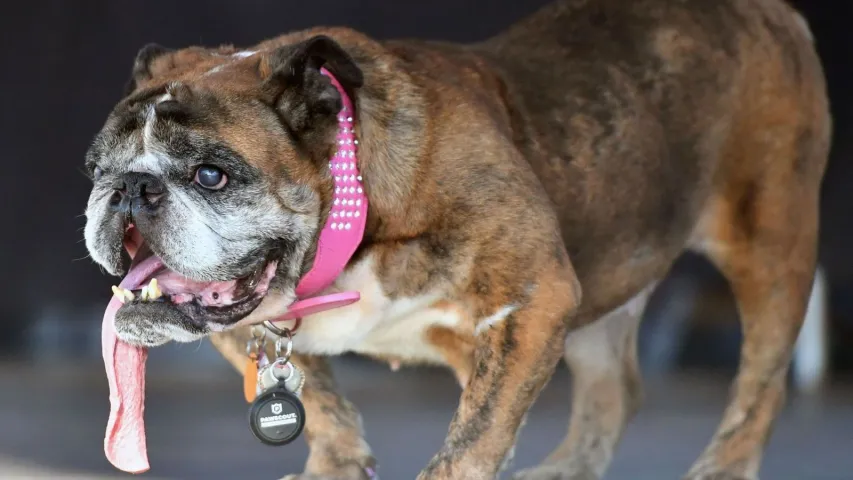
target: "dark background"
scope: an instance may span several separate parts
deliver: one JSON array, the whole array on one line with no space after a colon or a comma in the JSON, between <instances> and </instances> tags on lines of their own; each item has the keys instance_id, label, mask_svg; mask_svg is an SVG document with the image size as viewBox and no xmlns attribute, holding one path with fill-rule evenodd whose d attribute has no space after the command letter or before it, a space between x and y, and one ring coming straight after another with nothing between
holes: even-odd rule
<instances>
[{"instance_id":1,"label":"dark background","mask_svg":"<svg viewBox=\"0 0 853 480\"><path fill-rule=\"evenodd\" d=\"M91 433L100 435L107 408L98 366L100 321L113 279L103 274L88 258L82 241L83 213L90 185L80 170L86 148L120 94L138 48L151 41L172 47L229 43L244 47L286 31L320 25L347 25L379 38L410 37L475 42L496 32L548 2L544 0L348 0L274 1L268 0L144 1L113 0L17 1L4 2L0 25L3 37L0 76L0 150L4 167L0 180L0 221L4 227L0 257L2 300L0 304L0 355L8 358L0 367L0 394L14 393L28 385L40 359L60 359L65 366L83 365L93 375L98 407L92 407L83 392L78 401L93 409ZM803 0L792 3L802 11L812 27L827 76L835 125L833 152L824 184L820 259L829 280L832 366L841 379L850 368L853 337L853 258L846 247L853 238L853 218L846 208L853 194L853 170L848 159L853 152L853 108L850 23L853 19L853 3L845 0ZM668 336L672 348L656 356L643 349L648 369L688 371L696 366L729 374L736 362L739 337L737 319L724 282L701 258L686 255L656 294L644 327L644 345L652 336ZM0 467L4 453L17 457L44 457L35 453L39 432L31 433L33 447L6 448L2 433L10 430L11 421L27 409L28 397L0 395ZM77 455L72 448L58 462L64 467L108 469L95 449ZM432 440L439 442L455 401L452 382L445 382L441 395L447 408L432 423L441 426ZM694 438L695 448L687 456L697 454L717 417L708 413L704 433ZM158 353L165 363L189 358L196 350L186 348L175 353ZM662 441L683 442L685 438L676 426L663 428ZM343 360L354 376L372 367L350 360ZM430 445L411 461L409 473L428 457ZM200 347L202 360L224 367L208 349ZM639 464L652 465L643 448L633 450ZM197 401L178 390L165 390L190 405ZM720 395L725 393L725 381L703 386ZM172 473L183 478L197 478L198 472ZM536 454L548 452L544 443ZM673 307L688 302L687 310Z\"/></svg>"},{"instance_id":2,"label":"dark background","mask_svg":"<svg viewBox=\"0 0 853 480\"><path fill-rule=\"evenodd\" d=\"M486 37L545 4L547 0L434 0L426 2L317 0L300 2L252 0L168 1L89 0L69 1L8 1L0 22L4 34L0 126L4 171L0 179L0 219L5 227L0 255L4 300L0 305L0 353L20 351L40 320L65 327L78 322L98 324L91 310L104 304L112 281L89 260L82 239L83 213L90 184L80 171L85 150L119 96L138 48L151 41L173 47L227 43L247 46L285 31L319 25L348 25L379 38L414 37L472 42ZM825 65L836 128L833 153L825 181L820 255L831 285L834 353L843 366L845 345L850 345L853 262L846 246L853 237L853 217L847 213L853 175L848 157L853 149L850 88L853 83L848 22L853 21L853 3L833 0L793 2L809 20ZM719 288L720 281L694 258L688 258L676 267L692 281L706 282L712 288ZM720 319L720 325L737 326L731 319Z\"/></svg>"}]
</instances>

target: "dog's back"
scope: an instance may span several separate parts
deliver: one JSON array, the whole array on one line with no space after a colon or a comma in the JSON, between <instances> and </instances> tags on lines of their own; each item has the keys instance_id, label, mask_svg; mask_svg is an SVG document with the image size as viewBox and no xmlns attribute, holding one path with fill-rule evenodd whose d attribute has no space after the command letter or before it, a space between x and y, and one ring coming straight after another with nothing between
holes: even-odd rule
<instances>
[{"instance_id":1,"label":"dog's back","mask_svg":"<svg viewBox=\"0 0 853 480\"><path fill-rule=\"evenodd\" d=\"M605 0L559 1L476 47L499 72L516 144L528 159L558 210L569 252L584 289L585 309L610 306L594 292L609 290L615 276L623 276L627 284L660 276L687 243L700 248L708 229L718 229L730 219L715 209L720 203L740 205L743 215L760 215L748 206L756 188L782 189L793 175L814 190L824 170L830 128L822 70L803 18L780 0L706 2L702 0L644 0L627 3Z\"/></svg>"},{"instance_id":2,"label":"dog's back","mask_svg":"<svg viewBox=\"0 0 853 480\"><path fill-rule=\"evenodd\" d=\"M584 311L597 315L628 299L623 294L613 298L609 291L636 292L652 278L662 277L673 261L686 247L703 248L732 215L719 213L719 204L735 204L748 210L754 182L781 187L794 174L815 189L825 168L830 126L823 74L804 19L781 0L726 0L711 3L700 0L641 0L629 3L607 0L560 0L548 6L483 43L462 46L435 42L395 41L384 43L420 85L433 91L435 114L453 122L453 115L477 124L481 115L490 119L488 128L503 129L532 167L557 210L565 241L584 291Z\"/></svg>"}]
</instances>

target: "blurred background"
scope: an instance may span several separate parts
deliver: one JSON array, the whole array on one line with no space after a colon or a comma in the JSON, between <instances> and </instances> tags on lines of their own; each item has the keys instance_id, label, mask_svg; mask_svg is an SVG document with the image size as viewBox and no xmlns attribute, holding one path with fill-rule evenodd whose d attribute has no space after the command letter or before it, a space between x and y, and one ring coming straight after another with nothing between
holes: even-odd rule
<instances>
[{"instance_id":1,"label":"blurred background","mask_svg":"<svg viewBox=\"0 0 853 480\"><path fill-rule=\"evenodd\" d=\"M87 259L81 235L89 182L80 172L84 151L121 93L137 49L150 41L173 47L230 43L243 47L286 31L318 25L347 25L379 38L415 37L466 42L484 39L541 6L548 0L433 0L426 2L379 0L319 0L296 2L254 0L130 1L126 0L6 1L0 23L4 35L0 89L2 161L0 219L6 226L0 256L4 296L0 314L0 478L123 478L102 456L102 439L108 412L107 388L100 356L100 323L113 281ZM846 246L853 240L853 217L846 212L853 193L853 136L849 21L853 20L852 2L833 0L793 1L810 23L827 73L835 125L832 156L823 189L821 266L791 376L792 393L766 454L763 478L787 480L853 479L853 459L848 454L853 423L853 348L853 257ZM640 351L648 383L645 408L629 427L608 479L654 480L679 478L705 445L719 420L738 358L740 335L737 316L726 282L700 257L684 256L654 295L643 326ZM301 470L307 451L303 441L279 450L259 445L248 431L238 375L205 343L155 349L149 361L147 418L152 479L215 479L274 478ZM364 412L368 437L379 459L382 479L412 479L442 442L459 393L450 372L424 368L392 373L386 367L353 357L334 362L343 390ZM519 443L516 468L537 463L563 435L568 414L569 374L562 366L536 405Z\"/></svg>"}]
</instances>

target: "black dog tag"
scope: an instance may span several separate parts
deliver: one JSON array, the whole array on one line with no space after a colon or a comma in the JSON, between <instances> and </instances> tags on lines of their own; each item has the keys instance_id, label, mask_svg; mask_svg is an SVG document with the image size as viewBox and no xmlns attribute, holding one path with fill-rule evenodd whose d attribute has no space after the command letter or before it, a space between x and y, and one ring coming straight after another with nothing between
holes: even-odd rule
<instances>
[{"instance_id":1,"label":"black dog tag","mask_svg":"<svg viewBox=\"0 0 853 480\"><path fill-rule=\"evenodd\" d=\"M249 425L254 436L264 444L272 446L283 446L295 440L301 433L305 424L305 411L302 402L294 395L285 388L283 382L268 390L257 397L250 406L249 415Z\"/></svg>"}]
</instances>

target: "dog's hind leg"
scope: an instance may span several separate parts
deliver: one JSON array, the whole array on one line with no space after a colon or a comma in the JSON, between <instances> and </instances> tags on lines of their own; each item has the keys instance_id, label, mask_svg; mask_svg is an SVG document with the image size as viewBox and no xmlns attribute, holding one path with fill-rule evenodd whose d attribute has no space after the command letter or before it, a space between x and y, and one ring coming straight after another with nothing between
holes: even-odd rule
<instances>
[{"instance_id":1,"label":"dog's hind leg","mask_svg":"<svg viewBox=\"0 0 853 480\"><path fill-rule=\"evenodd\" d=\"M804 318L816 268L819 213L820 184L827 157L829 122L825 107L816 102L810 109L765 112L776 124L761 125L761 133L746 132L737 148L730 152L726 168L732 170L707 207L695 235L695 246L703 250L729 281L738 306L743 334L739 369L721 423L708 446L686 475L689 480L757 479L765 444L770 436L774 422L784 403L786 390L786 377L797 337ZM771 104L784 107L791 100L777 94Z\"/></svg>"},{"instance_id":2,"label":"dog's hind leg","mask_svg":"<svg viewBox=\"0 0 853 480\"><path fill-rule=\"evenodd\" d=\"M520 480L549 480L553 479L596 480L601 478L609 464L625 426L640 405L642 396L642 381L637 358L637 335L642 314L653 287L647 287L627 303L597 320L569 334L566 340L564 358L571 370L573 386L572 390L573 400L568 434L563 441L539 466L517 472L513 478Z\"/></svg>"},{"instance_id":3,"label":"dog's hind leg","mask_svg":"<svg viewBox=\"0 0 853 480\"><path fill-rule=\"evenodd\" d=\"M770 435L774 421L784 403L787 373L793 349L806 309L816 265L819 191L816 182L809 184L797 182L775 182L771 184L754 184L743 190L734 203L721 202L715 235L705 242L705 251L728 279L737 302L744 336L738 373L733 386L732 395L717 431L707 448L691 469L686 478L693 480L710 480L753 479L757 478L764 446Z\"/></svg>"}]
</instances>

